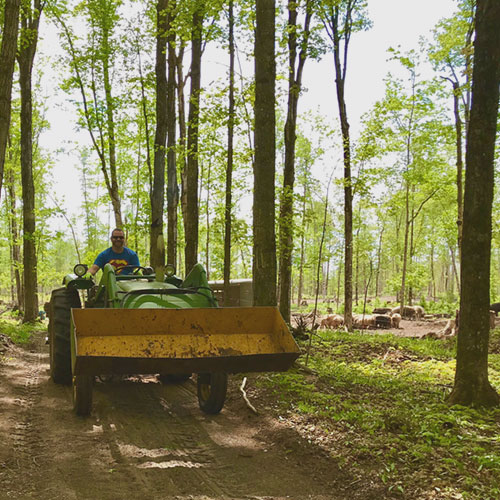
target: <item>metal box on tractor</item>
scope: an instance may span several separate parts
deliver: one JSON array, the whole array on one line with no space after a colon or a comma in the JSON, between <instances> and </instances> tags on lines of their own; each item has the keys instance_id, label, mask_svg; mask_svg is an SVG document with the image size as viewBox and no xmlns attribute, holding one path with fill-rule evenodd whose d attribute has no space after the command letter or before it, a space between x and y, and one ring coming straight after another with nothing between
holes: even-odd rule
<instances>
[{"instance_id":1,"label":"metal box on tractor","mask_svg":"<svg viewBox=\"0 0 500 500\"><path fill-rule=\"evenodd\" d=\"M105 265L98 285L86 274L87 266L79 264L74 267L74 274L65 275L62 287L53 291L48 309L49 320L50 374L56 384L73 384L73 410L79 415L89 415L91 411L93 385L96 375L158 374L162 381L183 381L196 373L199 408L209 414L218 414L225 403L228 373L236 373L287 370L299 355L299 349L276 307L219 307L209 286L204 268L198 263L183 281L175 275L172 266L167 266L164 278L157 278L152 269L133 266L121 268L119 275L109 263ZM85 294L87 298L82 302L80 296Z\"/></svg>"}]
</instances>

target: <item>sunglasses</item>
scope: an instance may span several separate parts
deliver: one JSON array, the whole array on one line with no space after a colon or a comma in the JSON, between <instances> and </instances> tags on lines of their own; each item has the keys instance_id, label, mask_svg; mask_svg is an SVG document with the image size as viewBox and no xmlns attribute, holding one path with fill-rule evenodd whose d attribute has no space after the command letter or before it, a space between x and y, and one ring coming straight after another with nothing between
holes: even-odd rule
<instances>
[{"instance_id":1,"label":"sunglasses","mask_svg":"<svg viewBox=\"0 0 500 500\"><path fill-rule=\"evenodd\" d=\"M124 240L124 236L113 236L110 238L120 240Z\"/></svg>"}]
</instances>

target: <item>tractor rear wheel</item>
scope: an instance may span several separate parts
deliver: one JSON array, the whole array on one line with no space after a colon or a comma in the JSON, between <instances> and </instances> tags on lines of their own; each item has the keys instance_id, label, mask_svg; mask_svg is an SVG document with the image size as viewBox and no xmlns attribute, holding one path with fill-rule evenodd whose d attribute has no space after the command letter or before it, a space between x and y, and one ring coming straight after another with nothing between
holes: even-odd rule
<instances>
[{"instance_id":1,"label":"tractor rear wheel","mask_svg":"<svg viewBox=\"0 0 500 500\"><path fill-rule=\"evenodd\" d=\"M92 394L94 377L89 375L75 375L73 378L73 408L76 414L80 416L87 416L90 414L92 406Z\"/></svg>"},{"instance_id":2,"label":"tractor rear wheel","mask_svg":"<svg viewBox=\"0 0 500 500\"><path fill-rule=\"evenodd\" d=\"M197 381L197 391L199 406L201 410L208 414L218 414L221 410L225 401L227 389L227 383L228 377L226 373L218 372L212 373L198 374Z\"/></svg>"},{"instance_id":3,"label":"tractor rear wheel","mask_svg":"<svg viewBox=\"0 0 500 500\"><path fill-rule=\"evenodd\" d=\"M77 291L65 288L61 288L53 291L51 297L49 311L49 324L50 362L50 373L54 382L58 384L70 384L72 379L71 376L71 355L70 336L71 308L80 308L81 304L79 296Z\"/></svg>"}]
</instances>

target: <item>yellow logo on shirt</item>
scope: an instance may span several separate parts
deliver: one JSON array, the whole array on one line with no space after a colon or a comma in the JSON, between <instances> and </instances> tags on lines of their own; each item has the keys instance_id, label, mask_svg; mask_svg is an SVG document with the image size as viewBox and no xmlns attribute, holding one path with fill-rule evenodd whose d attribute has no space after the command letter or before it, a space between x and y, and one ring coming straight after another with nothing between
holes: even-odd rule
<instances>
[{"instance_id":1,"label":"yellow logo on shirt","mask_svg":"<svg viewBox=\"0 0 500 500\"><path fill-rule=\"evenodd\" d=\"M120 274L122 268L128 265L128 263L126 260L122 259L112 259L108 262L115 268L116 272L116 274Z\"/></svg>"}]
</instances>

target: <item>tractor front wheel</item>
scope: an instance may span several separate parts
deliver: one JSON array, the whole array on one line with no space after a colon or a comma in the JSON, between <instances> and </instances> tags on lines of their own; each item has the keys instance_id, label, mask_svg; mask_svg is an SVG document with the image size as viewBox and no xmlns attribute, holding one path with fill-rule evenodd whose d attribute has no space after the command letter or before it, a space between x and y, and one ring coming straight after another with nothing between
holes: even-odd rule
<instances>
[{"instance_id":1,"label":"tractor front wheel","mask_svg":"<svg viewBox=\"0 0 500 500\"><path fill-rule=\"evenodd\" d=\"M87 375L75 375L73 378L73 408L76 414L80 416L87 416L90 414L92 406L92 394L94 377Z\"/></svg>"},{"instance_id":2,"label":"tractor front wheel","mask_svg":"<svg viewBox=\"0 0 500 500\"><path fill-rule=\"evenodd\" d=\"M79 296L76 290L65 288L61 288L53 291L51 297L49 308L49 324L48 328L49 332L50 356L50 371L51 377L56 384L71 384L71 356L70 337L71 315L71 308L80 308L81 304Z\"/></svg>"},{"instance_id":3,"label":"tractor front wheel","mask_svg":"<svg viewBox=\"0 0 500 500\"><path fill-rule=\"evenodd\" d=\"M218 414L221 410L225 401L227 389L227 383L228 377L226 373L218 372L212 373L198 374L197 381L197 391L199 406L201 410L208 414Z\"/></svg>"}]
</instances>

